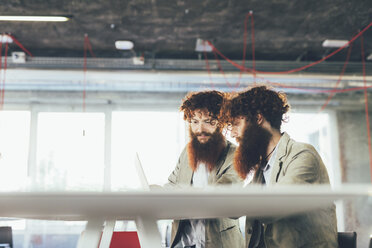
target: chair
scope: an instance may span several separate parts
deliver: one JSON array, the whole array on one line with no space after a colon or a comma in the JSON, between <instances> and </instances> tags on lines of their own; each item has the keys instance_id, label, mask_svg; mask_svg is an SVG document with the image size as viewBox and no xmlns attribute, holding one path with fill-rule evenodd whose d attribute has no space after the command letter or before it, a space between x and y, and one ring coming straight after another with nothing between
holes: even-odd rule
<instances>
[{"instance_id":1,"label":"chair","mask_svg":"<svg viewBox=\"0 0 372 248\"><path fill-rule=\"evenodd\" d=\"M111 238L110 248L141 248L140 245L138 237L137 232L133 231L134 232L124 231L122 232L113 232L112 239Z\"/></svg>"},{"instance_id":2,"label":"chair","mask_svg":"<svg viewBox=\"0 0 372 248\"><path fill-rule=\"evenodd\" d=\"M338 240L339 248L356 248L357 246L357 236L356 232L338 232Z\"/></svg>"},{"instance_id":3,"label":"chair","mask_svg":"<svg viewBox=\"0 0 372 248\"><path fill-rule=\"evenodd\" d=\"M12 228L8 226L4 226L6 227L0 227L0 248L13 248L12 232Z\"/></svg>"}]
</instances>

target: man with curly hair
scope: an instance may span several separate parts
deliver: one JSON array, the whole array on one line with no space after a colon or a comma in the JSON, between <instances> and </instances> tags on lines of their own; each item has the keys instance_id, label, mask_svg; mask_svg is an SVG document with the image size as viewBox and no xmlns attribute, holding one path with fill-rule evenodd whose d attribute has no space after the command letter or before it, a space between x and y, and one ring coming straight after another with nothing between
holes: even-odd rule
<instances>
[{"instance_id":1,"label":"man with curly hair","mask_svg":"<svg viewBox=\"0 0 372 248\"><path fill-rule=\"evenodd\" d=\"M232 136L240 143L234 158L234 167L242 179L251 178L254 184L264 184L268 186L295 184L329 184L329 177L325 166L316 150L311 145L294 141L287 133L281 133L281 124L284 119L283 117L290 108L284 93L277 92L265 86L257 86L232 96L224 105L221 116L228 125ZM246 247L250 248L255 247L278 247L293 248L297 247L310 248L330 248L337 247L337 224L334 205L303 214L279 219L263 220L246 219Z\"/></svg>"},{"instance_id":2,"label":"man with curly hair","mask_svg":"<svg viewBox=\"0 0 372 248\"><path fill-rule=\"evenodd\" d=\"M189 123L189 130L190 140L180 156L176 167L169 177L167 186L189 186L202 188L211 185L228 185L242 182L233 167L233 158L236 147L231 143L226 140L222 133L218 117L224 98L224 94L217 91L204 91L202 92L195 92L188 94L181 105L180 109L184 114L184 120ZM239 223L238 219L222 218L217 219L174 220L172 226L171 243L171 247L182 248L186 247L203 248L239 248L244 247L244 241L239 228Z\"/></svg>"}]
</instances>

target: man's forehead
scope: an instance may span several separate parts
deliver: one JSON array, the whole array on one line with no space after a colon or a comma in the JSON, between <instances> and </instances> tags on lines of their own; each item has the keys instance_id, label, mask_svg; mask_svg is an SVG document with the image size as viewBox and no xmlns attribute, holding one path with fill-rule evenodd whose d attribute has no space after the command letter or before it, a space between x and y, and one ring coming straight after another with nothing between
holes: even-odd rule
<instances>
[{"instance_id":1,"label":"man's forehead","mask_svg":"<svg viewBox=\"0 0 372 248\"><path fill-rule=\"evenodd\" d=\"M192 118L204 119L208 119L211 118L210 113L207 109L198 109L194 110Z\"/></svg>"},{"instance_id":2,"label":"man's forehead","mask_svg":"<svg viewBox=\"0 0 372 248\"><path fill-rule=\"evenodd\" d=\"M236 117L231 117L230 120L230 122L235 123L246 121L247 118L244 116L234 116Z\"/></svg>"}]
</instances>

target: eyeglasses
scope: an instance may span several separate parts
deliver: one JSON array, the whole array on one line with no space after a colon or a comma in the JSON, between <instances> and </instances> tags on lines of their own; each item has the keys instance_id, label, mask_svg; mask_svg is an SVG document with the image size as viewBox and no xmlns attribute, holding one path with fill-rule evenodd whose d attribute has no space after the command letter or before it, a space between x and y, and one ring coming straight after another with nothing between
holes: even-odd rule
<instances>
[{"instance_id":1,"label":"eyeglasses","mask_svg":"<svg viewBox=\"0 0 372 248\"><path fill-rule=\"evenodd\" d=\"M228 122L226 126L226 128L228 131L232 131L233 128L238 126L240 124L235 120L232 122Z\"/></svg>"},{"instance_id":2,"label":"eyeglasses","mask_svg":"<svg viewBox=\"0 0 372 248\"><path fill-rule=\"evenodd\" d=\"M206 120L202 121L202 123L212 126L216 126L218 122L216 119L212 119L210 120ZM191 119L190 121L191 125L194 125L199 124L200 121L199 120Z\"/></svg>"}]
</instances>

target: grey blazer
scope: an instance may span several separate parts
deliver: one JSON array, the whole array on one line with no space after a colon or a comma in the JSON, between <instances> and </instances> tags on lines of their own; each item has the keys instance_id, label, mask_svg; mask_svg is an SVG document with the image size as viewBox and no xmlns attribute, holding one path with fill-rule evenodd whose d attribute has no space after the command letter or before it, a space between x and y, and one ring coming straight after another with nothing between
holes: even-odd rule
<instances>
[{"instance_id":1,"label":"grey blazer","mask_svg":"<svg viewBox=\"0 0 372 248\"><path fill-rule=\"evenodd\" d=\"M329 248L338 247L337 238L337 223L334 204L331 206L307 213L270 221L264 223L264 244L261 244L257 247L304 248ZM272 186L276 184L329 184L328 174L326 168L317 152L311 145L297 142L291 139L287 133L283 133L278 146L276 157L272 170L270 181ZM246 219L246 247L248 247L252 232L253 219ZM253 178L253 183L258 183L262 182L263 173L260 169Z\"/></svg>"},{"instance_id":2,"label":"grey blazer","mask_svg":"<svg viewBox=\"0 0 372 248\"><path fill-rule=\"evenodd\" d=\"M205 229L206 234L205 245L206 248L240 248L244 247L244 240L239 228L239 222L237 219L225 218L219 218L217 219L207 219ZM209 174L208 185L234 184L238 183L242 184L242 180L238 176L233 167L233 160L236 147L231 143L227 141L226 147L217 164L216 168ZM193 172L189 165L186 147L181 154L176 167L169 177L167 186L177 186L181 185L190 186L192 181ZM183 221L174 220L172 224L171 243L171 248L179 242L180 237L183 226Z\"/></svg>"}]
</instances>

